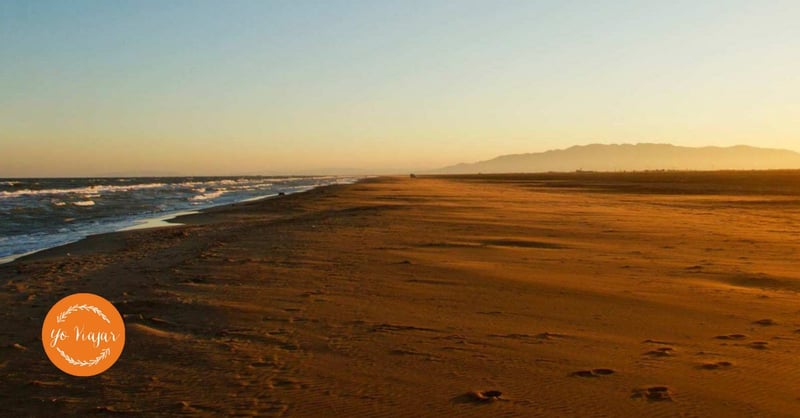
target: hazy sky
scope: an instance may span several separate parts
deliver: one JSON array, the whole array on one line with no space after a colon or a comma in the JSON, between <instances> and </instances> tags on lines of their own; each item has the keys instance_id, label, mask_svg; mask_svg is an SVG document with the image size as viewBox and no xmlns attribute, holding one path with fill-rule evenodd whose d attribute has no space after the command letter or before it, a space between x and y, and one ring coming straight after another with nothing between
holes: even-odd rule
<instances>
[{"instance_id":1,"label":"hazy sky","mask_svg":"<svg viewBox=\"0 0 800 418\"><path fill-rule=\"evenodd\" d=\"M5 1L0 1L0 176L94 175L130 171L161 171L189 174L233 174L272 171L316 170L332 167L419 169L490 158L502 154L540 151L585 143L664 142L686 145L754 145L800 150L800 1L463 1L154 1Z\"/></svg>"}]
</instances>

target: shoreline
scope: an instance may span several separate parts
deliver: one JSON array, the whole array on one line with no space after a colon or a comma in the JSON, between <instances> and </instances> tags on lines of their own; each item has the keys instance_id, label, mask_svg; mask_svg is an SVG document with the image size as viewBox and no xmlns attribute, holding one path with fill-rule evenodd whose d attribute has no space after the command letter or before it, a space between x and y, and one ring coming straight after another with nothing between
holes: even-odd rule
<instances>
[{"instance_id":1,"label":"shoreline","mask_svg":"<svg viewBox=\"0 0 800 418\"><path fill-rule=\"evenodd\" d=\"M73 241L67 242L57 245L34 250L19 254L16 254L0 257L0 265L10 264L16 261L36 254L45 251L54 250L66 246L78 243L93 236L103 235L130 231L143 230L157 228L166 228L183 225L184 224L175 220L192 215L200 214L211 209L251 202L255 202L267 199L280 197L281 193L273 193L265 195L247 198L238 201L209 206L201 209L193 210L180 210L167 214L134 220L132 225L115 230L88 235ZM329 186L329 184L320 186L310 186L303 190L284 192L283 196L307 192L316 188ZM343 183L348 184L357 183L361 179L357 179L352 183Z\"/></svg>"},{"instance_id":2,"label":"shoreline","mask_svg":"<svg viewBox=\"0 0 800 418\"><path fill-rule=\"evenodd\" d=\"M601 177L544 180L526 174L484 178L379 177L347 185L331 185L273 199L227 205L182 218L183 225L100 235L1 266L0 316L0 415L46 416L125 413L140 416L188 415L293 416L464 416L791 416L797 411L796 388L800 382L794 360L800 352L800 323L795 316L800 284L794 261L800 234L800 193L793 194L800 174L772 177L766 193L757 180L743 182L723 173L708 178L694 174L687 182L632 175L625 181L610 182ZM126 345L120 360L99 378L81 379L63 374L50 364L41 350L41 320L56 300L77 292L95 293L113 302L126 322ZM496 401L480 397L500 391Z\"/></svg>"}]
</instances>

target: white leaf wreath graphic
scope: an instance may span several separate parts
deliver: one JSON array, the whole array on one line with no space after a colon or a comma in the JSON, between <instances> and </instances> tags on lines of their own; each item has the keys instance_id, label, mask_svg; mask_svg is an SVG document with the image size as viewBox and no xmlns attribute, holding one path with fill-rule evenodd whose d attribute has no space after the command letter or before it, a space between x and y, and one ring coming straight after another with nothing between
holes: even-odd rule
<instances>
[{"instance_id":1,"label":"white leaf wreath graphic","mask_svg":"<svg viewBox=\"0 0 800 418\"><path fill-rule=\"evenodd\" d=\"M80 305L72 305L64 311L59 314L56 318L57 323L63 323L70 314L79 310L84 311L92 312L99 316L101 319L110 324L110 321L106 315L96 306L82 304ZM86 361L82 360L77 360L71 357L60 348L56 346L56 349L59 353L69 364L82 367L89 366L89 367L97 365L101 361L110 355L110 349L108 348L104 349L99 356L94 359Z\"/></svg>"},{"instance_id":2,"label":"white leaf wreath graphic","mask_svg":"<svg viewBox=\"0 0 800 418\"><path fill-rule=\"evenodd\" d=\"M83 304L81 305L75 305L71 306L57 316L56 319L57 323L64 323L68 315L76 311L80 310L93 312L106 322L110 324L110 321L104 313L98 308L94 306L90 305Z\"/></svg>"},{"instance_id":3,"label":"white leaf wreath graphic","mask_svg":"<svg viewBox=\"0 0 800 418\"><path fill-rule=\"evenodd\" d=\"M56 346L56 349L59 353L66 361L72 365L79 366L94 366L111 354L109 348L104 349L99 356L94 359L87 361L80 360L76 360L67 354L60 348Z\"/></svg>"}]
</instances>

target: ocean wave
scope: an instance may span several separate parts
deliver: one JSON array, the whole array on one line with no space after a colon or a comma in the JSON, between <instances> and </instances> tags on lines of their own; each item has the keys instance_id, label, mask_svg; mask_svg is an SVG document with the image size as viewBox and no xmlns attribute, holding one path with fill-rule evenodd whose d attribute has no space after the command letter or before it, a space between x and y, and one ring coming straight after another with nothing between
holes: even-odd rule
<instances>
[{"instance_id":1,"label":"ocean wave","mask_svg":"<svg viewBox=\"0 0 800 418\"><path fill-rule=\"evenodd\" d=\"M213 199L219 197L226 192L228 191L226 190L216 190L216 191L205 193L199 195L193 196L188 199L191 201L197 201L208 200Z\"/></svg>"},{"instance_id":2,"label":"ocean wave","mask_svg":"<svg viewBox=\"0 0 800 418\"><path fill-rule=\"evenodd\" d=\"M153 183L117 185L105 185L101 184L74 188L24 189L9 191L0 191L0 199L6 199L26 196L49 195L81 194L96 197L103 193L126 192L131 191L162 188L173 190L187 189L202 193L210 189L226 188L232 190L249 190L253 188L264 188L271 187L275 181L284 182L301 179L299 178L287 178L283 179L271 178L260 178L256 179L241 178L237 179L230 179L199 181L189 181L178 183ZM7 181L2 183L10 186L22 184L17 181Z\"/></svg>"},{"instance_id":3,"label":"ocean wave","mask_svg":"<svg viewBox=\"0 0 800 418\"><path fill-rule=\"evenodd\" d=\"M162 188L168 185L164 183L149 183L145 184L119 186L113 185L100 185L63 189L42 189L38 190L26 189L11 191L0 191L0 198L12 198L25 196L44 195L82 194L95 194L109 192L120 192L137 190Z\"/></svg>"},{"instance_id":4,"label":"ocean wave","mask_svg":"<svg viewBox=\"0 0 800 418\"><path fill-rule=\"evenodd\" d=\"M5 222L0 222L0 258L72 242L89 235L117 230L128 227L142 219L173 212L272 196L280 192L291 193L309 189L317 185L355 181L356 178L317 177L282 177L218 178L188 177L172 179L153 178L149 179L52 179L26 180L12 188L3 184L7 179L0 181L0 215Z\"/></svg>"}]
</instances>

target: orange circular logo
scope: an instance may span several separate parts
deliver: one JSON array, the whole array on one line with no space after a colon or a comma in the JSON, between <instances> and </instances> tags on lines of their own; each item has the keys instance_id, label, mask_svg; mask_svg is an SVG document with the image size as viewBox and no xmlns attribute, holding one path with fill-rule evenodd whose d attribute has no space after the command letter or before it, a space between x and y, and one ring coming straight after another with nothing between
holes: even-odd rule
<instances>
[{"instance_id":1,"label":"orange circular logo","mask_svg":"<svg viewBox=\"0 0 800 418\"><path fill-rule=\"evenodd\" d=\"M42 329L42 340L45 352L53 364L66 373L76 376L92 376L103 372L112 366L121 355L125 340L125 329L123 320L116 308L107 300L97 295L88 293L78 293L63 298L52 307L45 318Z\"/></svg>"}]
</instances>

